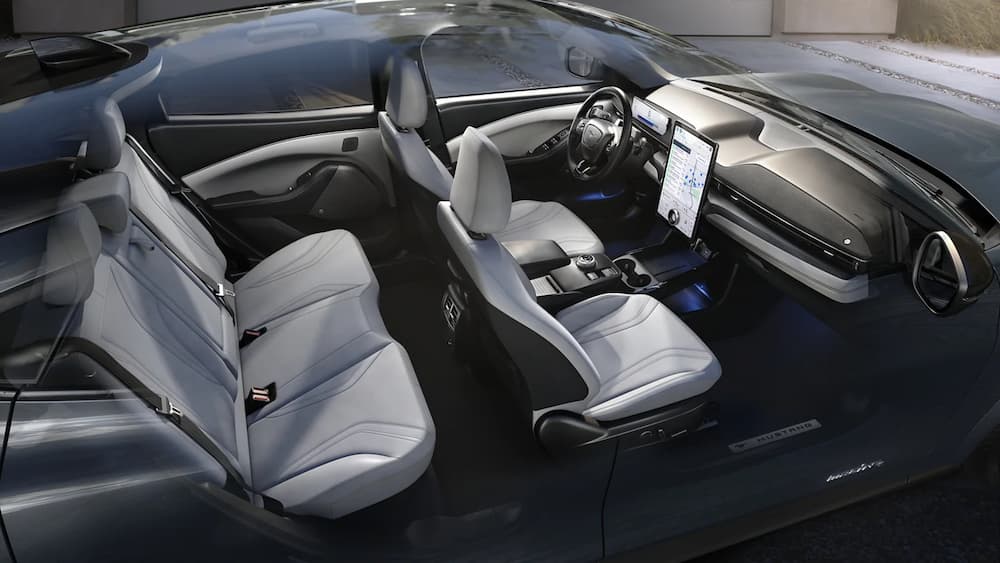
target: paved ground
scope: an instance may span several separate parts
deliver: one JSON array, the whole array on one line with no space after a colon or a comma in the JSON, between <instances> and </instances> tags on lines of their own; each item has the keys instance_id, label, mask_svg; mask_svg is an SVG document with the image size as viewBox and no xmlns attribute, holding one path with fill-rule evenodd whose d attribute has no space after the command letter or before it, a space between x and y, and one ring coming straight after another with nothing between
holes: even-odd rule
<instances>
[{"instance_id":1,"label":"paved ground","mask_svg":"<svg viewBox=\"0 0 1000 563\"><path fill-rule=\"evenodd\" d=\"M717 38L696 37L687 39L706 51L730 60L755 72L809 72L836 75L879 91L922 98L952 107L973 116L1000 124L1000 54L977 54L954 49L923 46L901 41L854 42L850 41L811 41L805 42L783 41L764 38Z\"/></svg>"}]
</instances>

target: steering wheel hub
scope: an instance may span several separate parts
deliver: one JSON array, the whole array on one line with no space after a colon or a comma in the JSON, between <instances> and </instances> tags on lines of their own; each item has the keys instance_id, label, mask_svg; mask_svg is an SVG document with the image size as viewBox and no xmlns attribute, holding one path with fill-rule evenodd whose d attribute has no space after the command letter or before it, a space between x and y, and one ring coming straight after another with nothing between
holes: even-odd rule
<instances>
[{"instance_id":1,"label":"steering wheel hub","mask_svg":"<svg viewBox=\"0 0 1000 563\"><path fill-rule=\"evenodd\" d=\"M585 102L578 113L570 130L570 137L567 151L570 170L574 177L583 181L593 181L605 178L624 160L630 150L632 119L630 102L626 93L617 87L605 87L594 92ZM607 111L596 104L608 100L621 111L621 116L616 116L614 111Z\"/></svg>"}]
</instances>

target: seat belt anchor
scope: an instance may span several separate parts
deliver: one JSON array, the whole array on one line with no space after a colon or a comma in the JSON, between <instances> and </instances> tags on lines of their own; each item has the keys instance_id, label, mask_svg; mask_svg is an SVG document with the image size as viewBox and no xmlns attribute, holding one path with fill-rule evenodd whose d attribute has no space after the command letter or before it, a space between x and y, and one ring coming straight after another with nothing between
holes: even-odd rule
<instances>
[{"instance_id":1,"label":"seat belt anchor","mask_svg":"<svg viewBox=\"0 0 1000 563\"><path fill-rule=\"evenodd\" d=\"M160 396L160 405L153 410L158 414L170 418L177 422L183 417L183 413L165 396Z\"/></svg>"},{"instance_id":2,"label":"seat belt anchor","mask_svg":"<svg viewBox=\"0 0 1000 563\"><path fill-rule=\"evenodd\" d=\"M235 292L225 287L223 283L219 282L217 286L216 292L216 296L221 297L235 297Z\"/></svg>"},{"instance_id":3,"label":"seat belt anchor","mask_svg":"<svg viewBox=\"0 0 1000 563\"><path fill-rule=\"evenodd\" d=\"M248 329L244 330L239 341L239 348L244 348L260 337L267 333L267 326L254 329Z\"/></svg>"}]
</instances>

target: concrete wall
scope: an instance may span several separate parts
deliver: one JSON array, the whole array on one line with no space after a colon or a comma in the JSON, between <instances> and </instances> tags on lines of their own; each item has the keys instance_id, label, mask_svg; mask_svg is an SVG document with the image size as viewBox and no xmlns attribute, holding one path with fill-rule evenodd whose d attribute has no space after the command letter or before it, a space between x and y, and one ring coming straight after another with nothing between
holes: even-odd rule
<instances>
[{"instance_id":1,"label":"concrete wall","mask_svg":"<svg viewBox=\"0 0 1000 563\"><path fill-rule=\"evenodd\" d=\"M619 13L647 23L672 34L681 35L722 35L745 36L768 36L772 34L772 0L601 0L584 0L584 3Z\"/></svg>"},{"instance_id":2,"label":"concrete wall","mask_svg":"<svg viewBox=\"0 0 1000 563\"><path fill-rule=\"evenodd\" d=\"M786 34L865 34L888 35L895 33L898 10L898 0L775 0L775 20L778 30Z\"/></svg>"},{"instance_id":3,"label":"concrete wall","mask_svg":"<svg viewBox=\"0 0 1000 563\"><path fill-rule=\"evenodd\" d=\"M137 22L142 23L179 17L185 15L190 15L237 8L261 2L257 2L245 0L134 0L137 4Z\"/></svg>"},{"instance_id":4,"label":"concrete wall","mask_svg":"<svg viewBox=\"0 0 1000 563\"><path fill-rule=\"evenodd\" d=\"M14 31L20 33L86 32L126 26L135 23L135 0L13 0L13 9Z\"/></svg>"}]
</instances>

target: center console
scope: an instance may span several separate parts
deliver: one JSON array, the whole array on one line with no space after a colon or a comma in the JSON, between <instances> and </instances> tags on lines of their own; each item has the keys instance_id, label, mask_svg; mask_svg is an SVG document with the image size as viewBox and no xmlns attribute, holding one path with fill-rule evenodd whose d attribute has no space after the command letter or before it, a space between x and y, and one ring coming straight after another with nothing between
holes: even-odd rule
<instances>
[{"instance_id":1,"label":"center console","mask_svg":"<svg viewBox=\"0 0 1000 563\"><path fill-rule=\"evenodd\" d=\"M588 254L573 257L570 264L551 271L545 276L532 281L536 291L536 295L540 295L550 288L558 288L559 292L578 292L591 295L601 293L615 289L621 278L621 273L615 264L606 255L600 254L592 255ZM544 292L538 294L540 288Z\"/></svg>"},{"instance_id":2,"label":"center console","mask_svg":"<svg viewBox=\"0 0 1000 563\"><path fill-rule=\"evenodd\" d=\"M567 256L554 241L515 241L503 243L525 271L540 302L552 310L597 294L611 292L654 293L661 298L700 283L714 254L696 237L718 153L718 144L691 127L641 98L635 98L632 107L638 133L653 147L644 169L660 186L656 211L668 233L658 244L612 259L603 254Z\"/></svg>"},{"instance_id":3,"label":"center console","mask_svg":"<svg viewBox=\"0 0 1000 563\"><path fill-rule=\"evenodd\" d=\"M621 272L608 256L601 254L589 254L574 256L567 255L555 242L548 240L532 241L508 241L502 243L522 268L530 280L538 297L568 294L589 296L620 289Z\"/></svg>"}]
</instances>

